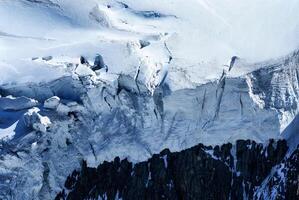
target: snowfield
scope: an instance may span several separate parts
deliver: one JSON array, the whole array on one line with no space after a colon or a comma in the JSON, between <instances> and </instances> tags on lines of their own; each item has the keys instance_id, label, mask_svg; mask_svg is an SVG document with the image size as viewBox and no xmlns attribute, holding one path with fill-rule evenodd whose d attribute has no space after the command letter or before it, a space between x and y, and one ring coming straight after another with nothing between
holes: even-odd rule
<instances>
[{"instance_id":1,"label":"snowfield","mask_svg":"<svg viewBox=\"0 0 299 200\"><path fill-rule=\"evenodd\" d=\"M63 67L65 62L75 62L81 54L92 60L98 52L102 54L105 61L113 73L133 74L141 64L141 71L145 73L144 78L146 83L151 81L151 74L164 67L170 53L173 58L169 71L169 84L175 89L190 87L216 79L221 75L224 64L228 64L232 56L236 55L243 59L243 63L252 63L280 57L289 53L298 47L299 43L297 36L299 32L298 22L291 19L296 19L299 2L295 0L291 0L288 4L281 0L272 1L267 0L262 3L258 1L216 0L211 1L201 0L191 0L187 3L182 0L170 1L166 0L156 1L147 0L143 1L82 0L75 1L67 0L41 0L36 2L27 0L1 0L0 5L0 52L1 70L0 83L13 82L39 81L54 79L67 73ZM41 57L52 56L56 62L49 63L32 61L32 58L42 58ZM254 69L243 64L238 71L237 75L244 74ZM139 40L147 41L151 44L145 48L140 49Z\"/></svg>"},{"instance_id":2,"label":"snowfield","mask_svg":"<svg viewBox=\"0 0 299 200\"><path fill-rule=\"evenodd\" d=\"M90 166L96 166L104 160L111 160L116 156L127 157L134 162L144 160L165 148L178 151L200 143L215 145L242 139L250 139L260 142L267 142L269 138L287 138L295 147L299 142L295 130L299 130L296 120L299 110L299 65L298 40L299 28L298 14L299 0L289 0L287 4L282 0L247 1L233 0L126 0L120 1L106 0L1 0L0 5L0 199L53 199L63 186L66 176L76 168L80 167L80 163L84 158ZM106 66L99 70L92 70L99 55L104 59L97 64Z\"/></svg>"}]
</instances>

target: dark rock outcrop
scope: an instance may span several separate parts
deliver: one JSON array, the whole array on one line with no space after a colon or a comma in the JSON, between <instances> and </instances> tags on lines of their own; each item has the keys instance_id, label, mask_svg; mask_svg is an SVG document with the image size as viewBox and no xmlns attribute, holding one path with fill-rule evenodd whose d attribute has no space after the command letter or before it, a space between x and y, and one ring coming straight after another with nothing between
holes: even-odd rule
<instances>
[{"instance_id":1,"label":"dark rock outcrop","mask_svg":"<svg viewBox=\"0 0 299 200\"><path fill-rule=\"evenodd\" d=\"M282 162L288 149L286 141L282 140L276 141L270 140L268 145L257 144L253 141L237 140L235 147L231 143L213 147L200 144L189 149L172 153L167 149L158 154L153 155L148 161L141 162L134 165L126 159L121 160L117 157L113 161L109 162L105 161L96 168L88 167L85 161L82 162L82 167L80 171L75 170L72 174L67 177L64 190L57 195L56 199L97 199L100 197L103 199L168 199L187 199L220 200L230 199L234 200L247 198L254 199L256 190L269 175L274 166ZM297 165L292 164L296 170L291 172L289 176L294 179L298 173L298 161L292 161L297 163ZM295 188L291 187L286 191L290 191L289 197L293 198Z\"/></svg>"},{"instance_id":2,"label":"dark rock outcrop","mask_svg":"<svg viewBox=\"0 0 299 200\"><path fill-rule=\"evenodd\" d=\"M285 193L284 195L285 199L299 199L299 145L297 148L290 157L286 160L285 169L286 172Z\"/></svg>"},{"instance_id":3,"label":"dark rock outcrop","mask_svg":"<svg viewBox=\"0 0 299 200\"><path fill-rule=\"evenodd\" d=\"M262 200L265 199L270 199L269 197L274 200L295 200L299 199L299 144L291 155L286 157L280 164L275 167L272 174L265 181L261 188L259 188L258 192L255 194L254 199Z\"/></svg>"},{"instance_id":4,"label":"dark rock outcrop","mask_svg":"<svg viewBox=\"0 0 299 200\"><path fill-rule=\"evenodd\" d=\"M100 54L96 54L98 55L95 57L94 65L92 66L92 70L96 71L97 70L101 70L99 69L105 68L106 72L108 71L108 67L107 66L104 62L103 58Z\"/></svg>"}]
</instances>

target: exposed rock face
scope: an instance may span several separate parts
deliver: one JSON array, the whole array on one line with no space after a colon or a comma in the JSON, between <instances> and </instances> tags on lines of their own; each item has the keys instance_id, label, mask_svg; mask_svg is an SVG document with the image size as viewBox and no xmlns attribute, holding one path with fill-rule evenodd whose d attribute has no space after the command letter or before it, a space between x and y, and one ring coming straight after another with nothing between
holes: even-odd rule
<instances>
[{"instance_id":1,"label":"exposed rock face","mask_svg":"<svg viewBox=\"0 0 299 200\"><path fill-rule=\"evenodd\" d=\"M49 61L53 59L53 57L51 56L46 56L41 58L43 59L41 60L48 61Z\"/></svg>"},{"instance_id":2,"label":"exposed rock face","mask_svg":"<svg viewBox=\"0 0 299 200\"><path fill-rule=\"evenodd\" d=\"M286 176L285 187L286 185L285 194L284 191L280 191L281 196L284 197L286 198L284 199L299 199L299 145L288 160L287 158L287 160L285 166L286 167L286 171L285 174Z\"/></svg>"},{"instance_id":3,"label":"exposed rock face","mask_svg":"<svg viewBox=\"0 0 299 200\"><path fill-rule=\"evenodd\" d=\"M289 199L291 200L295 199L299 199L299 144L290 156L285 159L278 165L274 168L271 174L257 190L258 192L254 195L255 199L259 199L260 200L264 199L277 200Z\"/></svg>"},{"instance_id":4,"label":"exposed rock face","mask_svg":"<svg viewBox=\"0 0 299 200\"><path fill-rule=\"evenodd\" d=\"M275 142L272 139L267 146L250 141L238 140L235 147L231 143L213 147L200 144L189 149L178 152L172 153L167 149L158 154L153 155L148 161L138 163L134 165L126 159L121 161L117 156L112 162L104 162L96 168L91 168L83 161L81 170L73 172L67 179L65 183L65 190L58 194L56 199L99 199L137 199L201 199L206 200L211 199L253 199L257 189L270 173L273 167L280 163L283 159L288 149L286 141L282 140ZM298 178L293 175L299 170L298 165L298 161L299 150L297 150L297 160L291 159L290 163L296 171L291 171L287 180L292 182L292 178ZM289 191L289 197L297 197L292 184L286 184L286 190ZM70 191L67 195L65 191Z\"/></svg>"},{"instance_id":5,"label":"exposed rock face","mask_svg":"<svg viewBox=\"0 0 299 200\"><path fill-rule=\"evenodd\" d=\"M103 59L103 57L99 54L97 54L96 58L95 56L94 66L92 66L92 70L97 71L95 70L99 70L103 68L107 68L107 67L104 62Z\"/></svg>"}]
</instances>

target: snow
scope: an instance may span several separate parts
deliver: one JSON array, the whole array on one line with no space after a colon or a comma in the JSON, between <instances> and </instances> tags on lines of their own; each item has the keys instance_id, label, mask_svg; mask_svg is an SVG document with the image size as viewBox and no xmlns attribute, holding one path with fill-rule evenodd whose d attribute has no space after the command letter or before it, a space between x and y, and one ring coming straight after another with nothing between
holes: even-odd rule
<instances>
[{"instance_id":1,"label":"snow","mask_svg":"<svg viewBox=\"0 0 299 200\"><path fill-rule=\"evenodd\" d=\"M290 140L299 137L293 133L298 129L296 116L299 112L298 100L299 90L297 73L298 67L298 55L288 54L298 48L299 22L291 19L297 19L299 4L298 0L289 0L287 4L282 0L247 1L233 0L174 0L144 1L125 0L121 2L112 0L42 0L38 3L26 0L1 0L0 5L0 137L20 151L21 159L5 154L0 161L0 171L11 180L7 186L15 190L10 191L0 185L0 198L5 198L12 192L15 199L36 199L50 195L53 199L56 191L60 191L66 176L74 169L80 167L80 161L85 158L90 166L96 166L104 160L110 160L117 156L136 162L144 160L168 147L171 151L178 151L200 143L215 145L242 139L252 139L262 143L271 138L286 137ZM94 72L89 66L80 64L80 56L84 56L92 65L98 53L110 70L101 70ZM240 57L230 72L225 65L229 63L232 56ZM47 165L50 169L48 180L43 180L43 171ZM163 156L164 164L167 168L167 157ZM25 124L31 129L25 131ZM2 97L7 94L15 97ZM25 191L21 195L16 191ZM219 80L224 70L225 75Z\"/></svg>"},{"instance_id":2,"label":"snow","mask_svg":"<svg viewBox=\"0 0 299 200\"><path fill-rule=\"evenodd\" d=\"M68 113L69 111L70 113L70 108L67 106L61 103L60 103L57 108L57 112L63 115L67 115Z\"/></svg>"},{"instance_id":3,"label":"snow","mask_svg":"<svg viewBox=\"0 0 299 200\"><path fill-rule=\"evenodd\" d=\"M286 184L286 172L288 169L285 163L280 163L282 164L277 165L272 168L271 172L265 179L261 184L260 186L256 188L255 196L258 198L265 198L268 200L274 200L276 199L279 192L281 186L285 186ZM274 179L278 184L275 185L274 183L272 187L269 187L269 183L274 180L271 179Z\"/></svg>"},{"instance_id":4,"label":"snow","mask_svg":"<svg viewBox=\"0 0 299 200\"><path fill-rule=\"evenodd\" d=\"M15 130L18 122L15 122L14 124L9 127L5 129L0 129L0 140L4 139L7 140L12 139L15 134Z\"/></svg>"},{"instance_id":5,"label":"snow","mask_svg":"<svg viewBox=\"0 0 299 200\"><path fill-rule=\"evenodd\" d=\"M51 123L50 119L46 116L43 116L39 114L40 109L36 107L31 109L30 109L25 113L23 118L24 122L27 127L32 128L37 131L43 132L43 133L47 132L47 130L51 124Z\"/></svg>"},{"instance_id":6,"label":"snow","mask_svg":"<svg viewBox=\"0 0 299 200\"><path fill-rule=\"evenodd\" d=\"M19 97L16 98L11 96L6 96L8 97L0 97L0 110L13 110L15 111L22 110L34 107L38 105L39 104L36 100L26 97L23 96Z\"/></svg>"},{"instance_id":7,"label":"snow","mask_svg":"<svg viewBox=\"0 0 299 200\"><path fill-rule=\"evenodd\" d=\"M11 1L5 0L0 2L0 11L1 15L0 24L0 64L1 70L0 83L15 82L38 82L52 80L64 75L68 72L63 65L66 57L77 60L81 54L93 61L97 53L101 54L111 73L117 73L134 74L140 64L142 73L141 80L146 83L158 81L154 78L161 80L161 76L153 77L156 72L162 69L162 74L169 73L168 81L173 89L179 89L196 85L218 78L224 66L234 54L251 63L279 57L292 51L298 47L299 41L297 37L299 30L298 22L294 19L298 18L296 9L299 5L298 1L292 0L287 4L282 0L273 1L267 0L261 3L257 1L217 0L210 1L202 0L191 0L187 3L182 0L153 2L149 0L141 1L126 0L122 2L129 6L128 8L118 1L108 0L97 1L93 0L84 1L56 0L43 0L38 4L25 0ZM56 63L50 61L36 62L31 58L48 57L52 56ZM252 71L255 67L247 68L241 65L242 70L236 69L238 75ZM151 43L144 48L140 49L140 39ZM169 53L172 53L173 60L168 68L167 65ZM164 49L166 43L168 50Z\"/></svg>"},{"instance_id":8,"label":"snow","mask_svg":"<svg viewBox=\"0 0 299 200\"><path fill-rule=\"evenodd\" d=\"M95 74L89 67L85 65L79 64L79 65L76 69L75 73L79 75L80 76L86 76L90 75L91 76Z\"/></svg>"},{"instance_id":9,"label":"snow","mask_svg":"<svg viewBox=\"0 0 299 200\"><path fill-rule=\"evenodd\" d=\"M165 155L161 158L163 159L165 168L169 167L168 166L167 157L167 155Z\"/></svg>"},{"instance_id":10,"label":"snow","mask_svg":"<svg viewBox=\"0 0 299 200\"><path fill-rule=\"evenodd\" d=\"M56 96L54 96L48 99L44 102L44 108L51 109L56 109L58 106L60 102L60 98Z\"/></svg>"}]
</instances>

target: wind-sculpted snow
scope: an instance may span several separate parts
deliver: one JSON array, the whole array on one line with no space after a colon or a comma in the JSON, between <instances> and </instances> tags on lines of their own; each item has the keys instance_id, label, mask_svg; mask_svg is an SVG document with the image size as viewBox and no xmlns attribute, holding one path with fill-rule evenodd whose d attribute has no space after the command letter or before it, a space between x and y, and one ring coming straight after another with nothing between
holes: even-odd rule
<instances>
[{"instance_id":1,"label":"wind-sculpted snow","mask_svg":"<svg viewBox=\"0 0 299 200\"><path fill-rule=\"evenodd\" d=\"M172 90L187 88L193 88L201 84L217 79L222 72L223 66L229 62L231 57L236 56L241 57L243 63L232 70L238 77L256 69L253 65L245 64L279 57L292 51L298 47L299 43L297 37L299 30L298 22L292 19L298 18L298 1L292 0L286 4L284 0L279 0L274 3L269 0L265 1L261 4L257 0L246 2L236 0L222 1L191 0L187 3L183 0L176 0L171 3L167 0L155 1L141 1L125 0L121 1L109 0L98 1L94 0L2 0L0 4L0 64L1 70L0 83L15 82L39 82L53 80L68 74L63 64L69 61L73 62L82 54L92 61L99 52L112 73L134 75L139 68L141 80L150 87L160 76L159 72L168 72L168 81ZM52 61L45 61L39 58L52 56ZM168 68L169 55L173 58Z\"/></svg>"},{"instance_id":2,"label":"wind-sculpted snow","mask_svg":"<svg viewBox=\"0 0 299 200\"><path fill-rule=\"evenodd\" d=\"M86 159L89 166L96 166L104 160L110 160L117 156L123 158L127 157L134 162L145 160L155 153L160 152L163 148L168 148L172 151L179 151L200 143L211 145L221 144L225 142L233 142L239 139L252 139L258 142L266 142L270 138L280 138L285 136L280 134L286 126L291 122L298 113L297 107L298 97L298 81L296 73L298 69L298 54L292 54L283 61L270 66L266 65L260 69L244 76L232 77L224 73L219 81L210 82L192 89L184 89L171 91L166 82L155 89L153 93L141 82L128 75L120 75L104 80L105 73L60 78L54 81L41 84L19 85L1 85L1 95L25 96L38 100L40 104L38 115L47 117L50 122L44 132L31 128L16 129L16 136L11 139L2 141L2 147L0 166L1 172L1 196L16 199L51 199L62 188L65 178L74 169L78 168L82 159ZM43 108L43 102L51 97L60 99L56 108ZM20 118L16 118L17 127L26 127L23 123L22 114L16 115ZM6 115L2 115L5 122ZM292 96L287 95L287 90ZM21 189L24 193L18 193Z\"/></svg>"}]
</instances>

